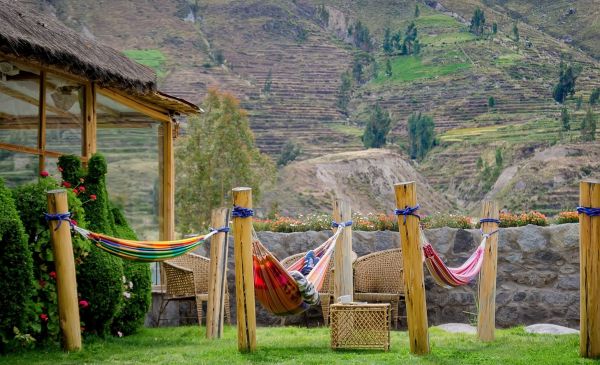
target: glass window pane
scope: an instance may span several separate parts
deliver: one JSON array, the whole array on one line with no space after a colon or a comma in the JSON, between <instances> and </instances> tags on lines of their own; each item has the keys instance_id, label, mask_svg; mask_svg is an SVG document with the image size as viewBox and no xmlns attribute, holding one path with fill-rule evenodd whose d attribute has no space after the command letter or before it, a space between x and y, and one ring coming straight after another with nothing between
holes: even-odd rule
<instances>
[{"instance_id":1,"label":"glass window pane","mask_svg":"<svg viewBox=\"0 0 600 365\"><path fill-rule=\"evenodd\" d=\"M84 103L84 96L85 86L59 77L48 73L46 80L46 123L47 127L46 136L46 150L54 151L69 154L81 155L82 137L82 130Z\"/></svg>"},{"instance_id":2,"label":"glass window pane","mask_svg":"<svg viewBox=\"0 0 600 365\"><path fill-rule=\"evenodd\" d=\"M39 120L39 75L31 71L21 70L15 65L2 61L3 69L7 71L0 76L0 143L5 143L35 148L37 147L37 131Z\"/></svg>"},{"instance_id":3,"label":"glass window pane","mask_svg":"<svg viewBox=\"0 0 600 365\"><path fill-rule=\"evenodd\" d=\"M0 178L4 179L7 186L12 187L35 181L37 178L38 160L38 156L29 154L20 153L4 150L0 150Z\"/></svg>"}]
</instances>

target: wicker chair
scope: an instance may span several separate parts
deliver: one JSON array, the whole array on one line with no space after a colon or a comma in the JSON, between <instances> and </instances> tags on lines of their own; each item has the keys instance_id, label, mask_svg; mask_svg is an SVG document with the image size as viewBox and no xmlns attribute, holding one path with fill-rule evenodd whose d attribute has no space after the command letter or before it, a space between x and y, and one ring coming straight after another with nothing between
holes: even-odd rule
<instances>
[{"instance_id":1,"label":"wicker chair","mask_svg":"<svg viewBox=\"0 0 600 365\"><path fill-rule=\"evenodd\" d=\"M391 304L391 321L393 322L394 328L397 327L399 316L398 311L400 299L404 294L404 288L401 250L398 248L375 252L358 258L354 263L354 300L358 301L377 302L386 302Z\"/></svg>"},{"instance_id":2,"label":"wicker chair","mask_svg":"<svg viewBox=\"0 0 600 365\"><path fill-rule=\"evenodd\" d=\"M324 278L322 289L319 293L324 323L325 327L329 325L329 315L330 311L329 308L332 301L333 293L334 292L332 276L332 271L334 263L334 259L332 258L329 264L329 266ZM300 253L288 257L280 261L283 267L287 268L307 253ZM352 252L352 263L357 259L357 254L354 252ZM280 323L284 326L285 320L285 316Z\"/></svg>"},{"instance_id":3,"label":"wicker chair","mask_svg":"<svg viewBox=\"0 0 600 365\"><path fill-rule=\"evenodd\" d=\"M202 322L203 313L202 302L208 302L209 273L210 259L193 253L189 253L164 262L162 267L164 271L166 282L166 287L165 298L159 312L158 322L169 301L176 300L195 299L197 308L198 320L200 326ZM225 289L224 304L226 322L231 325L231 318L228 289L226 284Z\"/></svg>"}]
</instances>

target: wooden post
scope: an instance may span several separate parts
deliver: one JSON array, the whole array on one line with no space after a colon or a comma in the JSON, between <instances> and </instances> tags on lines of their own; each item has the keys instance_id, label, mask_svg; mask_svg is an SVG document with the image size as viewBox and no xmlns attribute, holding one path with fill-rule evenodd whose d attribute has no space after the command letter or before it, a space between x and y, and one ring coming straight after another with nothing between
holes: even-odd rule
<instances>
[{"instance_id":1,"label":"wooden post","mask_svg":"<svg viewBox=\"0 0 600 365\"><path fill-rule=\"evenodd\" d=\"M479 308L477 332L480 340L486 342L494 340L495 330L495 308L496 288L497 266L498 232L488 237L484 254L483 263L480 274L479 293ZM494 201L483 201L482 218L488 218L499 219L499 213L498 204ZM498 230L498 223L485 222L481 224L482 233L487 234Z\"/></svg>"},{"instance_id":2,"label":"wooden post","mask_svg":"<svg viewBox=\"0 0 600 365\"><path fill-rule=\"evenodd\" d=\"M84 98L84 116L83 114L84 122L82 128L82 156L87 158L87 162L97 150L97 129L96 106L96 88L94 83L88 83L85 85Z\"/></svg>"},{"instance_id":3,"label":"wooden post","mask_svg":"<svg viewBox=\"0 0 600 365\"><path fill-rule=\"evenodd\" d=\"M253 269L252 240L252 217L243 218L233 217L233 222L235 269L236 298L237 318L238 340L238 350L242 352L247 352L254 351L256 347L256 324L255 301ZM243 187L233 189L233 204L240 207L252 209L252 199L251 188Z\"/></svg>"},{"instance_id":4,"label":"wooden post","mask_svg":"<svg viewBox=\"0 0 600 365\"><path fill-rule=\"evenodd\" d=\"M70 228L68 222L54 221L50 221L50 229L52 246L55 265L58 299L59 322L62 333L63 342L63 349L67 351L73 351L81 349L81 335L75 267ZM49 214L59 214L68 212L67 194L65 190L61 189L47 192L48 208Z\"/></svg>"},{"instance_id":5,"label":"wooden post","mask_svg":"<svg viewBox=\"0 0 600 365\"><path fill-rule=\"evenodd\" d=\"M174 224L175 220L174 213L174 169L173 128L173 123L160 124L159 131L159 165L159 170L160 196L161 198L159 214L160 230L159 235L161 240L174 240Z\"/></svg>"},{"instance_id":6,"label":"wooden post","mask_svg":"<svg viewBox=\"0 0 600 365\"><path fill-rule=\"evenodd\" d=\"M46 71L40 71L39 97L38 120L39 121L38 130L38 137L37 141L39 154L38 161L39 168L38 174L45 170L45 160L46 138Z\"/></svg>"},{"instance_id":7,"label":"wooden post","mask_svg":"<svg viewBox=\"0 0 600 365\"><path fill-rule=\"evenodd\" d=\"M345 227L339 237L337 238L334 256L334 270L333 274L334 282L334 302L341 296L349 295L352 299L353 295L353 281L352 258L352 227ZM338 223L349 222L352 218L350 203L348 201L334 200L333 205L333 219Z\"/></svg>"},{"instance_id":8,"label":"wooden post","mask_svg":"<svg viewBox=\"0 0 600 365\"><path fill-rule=\"evenodd\" d=\"M222 338L224 320L224 308L225 290L227 283L226 277L227 269L228 243L228 233L218 233L211 237L209 280L209 290L208 294L206 336L209 339ZM212 211L211 225L216 229L222 227L228 226L229 218L228 209L224 208L219 208Z\"/></svg>"},{"instance_id":9,"label":"wooden post","mask_svg":"<svg viewBox=\"0 0 600 365\"><path fill-rule=\"evenodd\" d=\"M600 217L591 217L585 214L579 214L580 244L580 356L588 358L600 358L600 233ZM587 180L580 183L580 207L600 208L600 180Z\"/></svg>"},{"instance_id":10,"label":"wooden post","mask_svg":"<svg viewBox=\"0 0 600 365\"><path fill-rule=\"evenodd\" d=\"M418 354L425 354L429 353L428 323L424 283L423 264L420 242L419 221L418 217L398 215L398 221L402 251L406 309L411 353ZM413 207L417 205L415 181L395 184L396 207L400 209L407 207Z\"/></svg>"}]
</instances>

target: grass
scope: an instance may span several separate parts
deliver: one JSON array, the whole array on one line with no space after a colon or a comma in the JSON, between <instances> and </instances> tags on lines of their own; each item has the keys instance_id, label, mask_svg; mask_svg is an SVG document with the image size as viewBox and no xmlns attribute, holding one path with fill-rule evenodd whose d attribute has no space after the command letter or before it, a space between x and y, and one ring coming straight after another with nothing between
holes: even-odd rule
<instances>
[{"instance_id":1,"label":"grass","mask_svg":"<svg viewBox=\"0 0 600 365\"><path fill-rule=\"evenodd\" d=\"M499 125L454 129L447 131L440 136L440 139L445 142L461 142L482 143L496 141L502 141L510 143L537 142L544 142L555 141L559 136L560 125L558 121L552 120L536 120L530 122L514 125L505 126ZM577 134L577 126L573 125L571 134Z\"/></svg>"},{"instance_id":2,"label":"grass","mask_svg":"<svg viewBox=\"0 0 600 365\"><path fill-rule=\"evenodd\" d=\"M123 364L328 364L506 364L586 364L595 362L578 358L578 335L551 336L527 334L521 327L505 330L498 330L496 341L489 343L480 343L474 335L450 334L435 328L430 331L431 354L424 356L414 356L409 353L407 332L392 331L390 352L357 350L331 351L329 344L329 328L303 328L289 327L259 328L257 332L258 350L250 355L237 352L236 327L226 327L223 340L209 341L204 338L204 328L195 327L147 328L135 335L123 338L91 339L85 342L83 350L77 353L64 353L57 347L48 348L0 357L0 364L98 364L102 363Z\"/></svg>"},{"instance_id":3,"label":"grass","mask_svg":"<svg viewBox=\"0 0 600 365\"><path fill-rule=\"evenodd\" d=\"M422 58L417 56L399 56L391 60L392 70L392 77L387 77L383 71L380 71L378 76L374 81L375 84L381 84L387 82L408 82L425 78L433 78L455 73L462 70L472 67L469 63L464 62L440 64L436 64L427 62L423 62Z\"/></svg>"},{"instance_id":4,"label":"grass","mask_svg":"<svg viewBox=\"0 0 600 365\"><path fill-rule=\"evenodd\" d=\"M467 32L451 32L449 33L444 33L433 35L429 35L427 34L419 36L419 40L425 45L438 46L457 43L471 41L476 39L476 36L471 33Z\"/></svg>"},{"instance_id":5,"label":"grass","mask_svg":"<svg viewBox=\"0 0 600 365\"><path fill-rule=\"evenodd\" d=\"M447 15L441 14L433 14L431 15L421 16L415 19L415 25L419 28L439 28L443 27L460 29L465 27L462 24L452 17Z\"/></svg>"},{"instance_id":6,"label":"grass","mask_svg":"<svg viewBox=\"0 0 600 365\"><path fill-rule=\"evenodd\" d=\"M329 125L330 129L336 132L346 135L354 137L361 138L364 132L364 127L360 127L353 125L337 124L333 124L333 123Z\"/></svg>"},{"instance_id":7,"label":"grass","mask_svg":"<svg viewBox=\"0 0 600 365\"><path fill-rule=\"evenodd\" d=\"M163 78L166 74L165 64L166 62L166 56L159 50L153 49L139 50L133 49L122 51L126 56L134 60L139 63L149 67L153 69L156 73L158 78Z\"/></svg>"}]
</instances>

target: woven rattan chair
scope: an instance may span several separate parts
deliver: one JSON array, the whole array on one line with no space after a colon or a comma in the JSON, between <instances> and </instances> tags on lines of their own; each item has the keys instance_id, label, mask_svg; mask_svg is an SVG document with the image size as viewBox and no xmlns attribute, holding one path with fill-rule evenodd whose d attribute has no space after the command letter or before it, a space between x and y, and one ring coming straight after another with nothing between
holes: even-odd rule
<instances>
[{"instance_id":1,"label":"woven rattan chair","mask_svg":"<svg viewBox=\"0 0 600 365\"><path fill-rule=\"evenodd\" d=\"M400 298L404 296L403 270L402 267L402 257L400 249L396 248L372 253L358 258L354 263L354 300L359 301L391 303L391 317L394 327L397 327L399 316L398 311Z\"/></svg>"},{"instance_id":2,"label":"woven rattan chair","mask_svg":"<svg viewBox=\"0 0 600 365\"><path fill-rule=\"evenodd\" d=\"M328 326L329 322L329 315L330 311L329 308L332 301L333 293L334 292L332 276L332 272L334 261L333 257L329 264L329 266L323 280L323 284L322 289L319 293L324 323L325 326ZM279 262L286 268L290 266L295 262L307 253L300 253L288 257ZM354 262L357 258L357 254L354 252L352 252L352 261ZM285 316L280 323L284 326L285 320Z\"/></svg>"},{"instance_id":3,"label":"woven rattan chair","mask_svg":"<svg viewBox=\"0 0 600 365\"><path fill-rule=\"evenodd\" d=\"M202 306L203 302L208 302L209 273L210 259L192 253L188 253L162 263L166 281L166 287L165 298L159 312L158 322L168 303L173 300L178 300L195 299L197 308L198 320L199 325L202 325L203 310ZM225 293L224 302L225 316L227 323L231 324L231 317L229 301L229 295L227 285L225 285Z\"/></svg>"}]
</instances>

